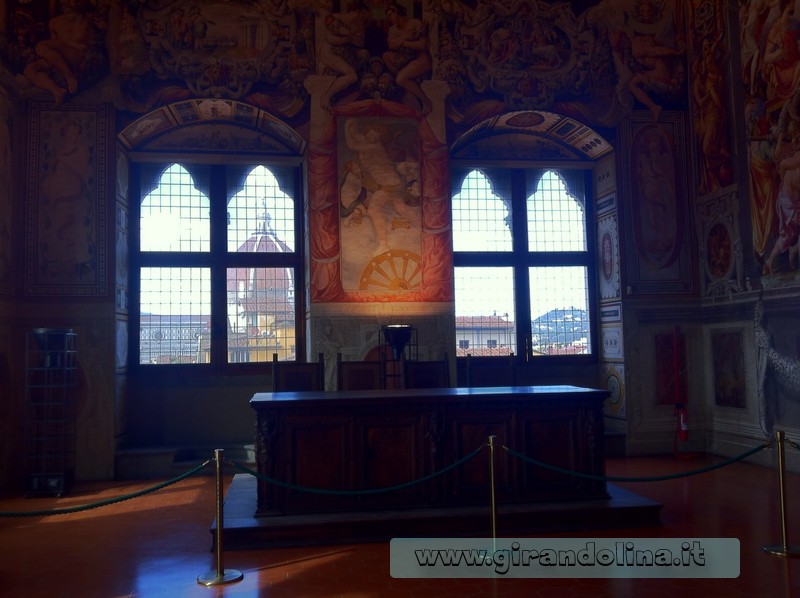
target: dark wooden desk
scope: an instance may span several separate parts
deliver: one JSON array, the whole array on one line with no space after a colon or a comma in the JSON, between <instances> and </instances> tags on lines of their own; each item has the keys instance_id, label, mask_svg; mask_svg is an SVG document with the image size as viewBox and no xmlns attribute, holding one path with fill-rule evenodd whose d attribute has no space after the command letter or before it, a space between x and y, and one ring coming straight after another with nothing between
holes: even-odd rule
<instances>
[{"instance_id":1,"label":"dark wooden desk","mask_svg":"<svg viewBox=\"0 0 800 598\"><path fill-rule=\"evenodd\" d=\"M494 436L494 477L497 504L598 499L608 498L605 482L568 475L533 465L508 453L502 445L527 456L567 470L602 476L604 472L602 403L608 391L569 386L460 388L369 391L256 393L250 402L257 415L256 450L258 472L273 479L321 492L311 492L258 481L257 515L370 511L424 507L428 508L488 504L490 485L490 450L486 448L468 462L416 485L389 492L348 496L329 494L325 490L368 490L392 487L429 476L457 462Z\"/></svg>"}]
</instances>

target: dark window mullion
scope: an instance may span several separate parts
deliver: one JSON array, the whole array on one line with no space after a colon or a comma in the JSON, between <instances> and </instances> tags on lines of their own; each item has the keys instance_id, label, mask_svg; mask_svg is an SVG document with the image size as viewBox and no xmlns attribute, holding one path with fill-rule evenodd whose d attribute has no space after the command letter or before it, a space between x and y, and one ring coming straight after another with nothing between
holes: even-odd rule
<instances>
[{"instance_id":1,"label":"dark window mullion","mask_svg":"<svg viewBox=\"0 0 800 598\"><path fill-rule=\"evenodd\" d=\"M530 311L531 299L529 295L529 279L527 254L528 242L527 192L525 182L525 170L515 169L512 173L512 190L513 246L515 259L514 270L515 300L516 308L515 323L518 347L518 351L525 361L529 361L531 357L532 337L530 318Z\"/></svg>"},{"instance_id":2,"label":"dark window mullion","mask_svg":"<svg viewBox=\"0 0 800 598\"><path fill-rule=\"evenodd\" d=\"M454 252L454 266L493 267L504 267L514 266L518 260L517 256L510 252Z\"/></svg>"},{"instance_id":3,"label":"dark window mullion","mask_svg":"<svg viewBox=\"0 0 800 598\"><path fill-rule=\"evenodd\" d=\"M209 200L211 215L211 229L210 233L211 247L210 263L211 271L211 317L210 340L210 359L215 368L223 368L227 363L227 332L228 328L227 309L227 269L228 265L227 248L227 207L228 201L226 189L226 172L224 167L220 165L211 165L210 170L210 193Z\"/></svg>"},{"instance_id":4,"label":"dark window mullion","mask_svg":"<svg viewBox=\"0 0 800 598\"><path fill-rule=\"evenodd\" d=\"M129 190L131 201L129 220L129 236L128 253L130 257L129 284L129 292L128 301L131 308L129 312L128 347L129 364L134 367L128 368L135 370L140 362L141 310L141 270L140 251L141 203L142 199L140 174L141 164L130 163Z\"/></svg>"},{"instance_id":5,"label":"dark window mullion","mask_svg":"<svg viewBox=\"0 0 800 598\"><path fill-rule=\"evenodd\" d=\"M139 267L160 267L167 268L190 267L210 267L212 263L213 259L211 254L204 252L143 252L139 254Z\"/></svg>"},{"instance_id":6,"label":"dark window mullion","mask_svg":"<svg viewBox=\"0 0 800 598\"><path fill-rule=\"evenodd\" d=\"M528 265L541 267L550 266L587 266L593 263L593 256L588 252L528 252L525 260Z\"/></svg>"},{"instance_id":7,"label":"dark window mullion","mask_svg":"<svg viewBox=\"0 0 800 598\"><path fill-rule=\"evenodd\" d=\"M585 264L587 268L588 302L590 317L590 332L591 336L590 351L593 356L598 355L599 343L599 297L600 293L597 275L597 230L594 206L593 171L584 170L584 210L586 226L587 255Z\"/></svg>"},{"instance_id":8,"label":"dark window mullion","mask_svg":"<svg viewBox=\"0 0 800 598\"><path fill-rule=\"evenodd\" d=\"M295 355L298 360L305 361L306 351L306 334L305 323L306 313L304 280L303 271L304 267L308 272L309 263L306 259L305 230L305 204L306 192L303 184L304 178L302 169L294 169L294 188L293 192L295 223L295 250L293 254L283 254L294 258L294 265L292 276L294 287L295 333Z\"/></svg>"},{"instance_id":9,"label":"dark window mullion","mask_svg":"<svg viewBox=\"0 0 800 598\"><path fill-rule=\"evenodd\" d=\"M294 253L266 253L262 252L238 253L231 252L223 259L229 267L261 267L272 268L295 267L299 264L298 254Z\"/></svg>"}]
</instances>

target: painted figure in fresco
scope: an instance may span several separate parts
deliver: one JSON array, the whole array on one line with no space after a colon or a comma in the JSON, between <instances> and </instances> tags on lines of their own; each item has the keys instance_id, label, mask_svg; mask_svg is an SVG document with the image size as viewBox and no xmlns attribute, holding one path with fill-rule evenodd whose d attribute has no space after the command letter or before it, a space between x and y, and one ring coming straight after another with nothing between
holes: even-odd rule
<instances>
[{"instance_id":1,"label":"painted figure in fresco","mask_svg":"<svg viewBox=\"0 0 800 598\"><path fill-rule=\"evenodd\" d=\"M190 5L186 11L180 7L176 8L170 16L170 33L171 43L173 47L181 49L201 49L203 40L206 36L208 28L208 22L203 16L200 7L196 5Z\"/></svg>"},{"instance_id":2,"label":"painted figure in fresco","mask_svg":"<svg viewBox=\"0 0 800 598\"><path fill-rule=\"evenodd\" d=\"M557 39L554 32L549 29L546 30L541 20L536 20L532 21L530 32L523 47L524 59L524 63L533 63L539 66L552 68L558 66L561 61L556 43Z\"/></svg>"},{"instance_id":3,"label":"painted figure in fresco","mask_svg":"<svg viewBox=\"0 0 800 598\"><path fill-rule=\"evenodd\" d=\"M652 99L651 93L660 94L672 93L680 89L682 82L676 75L673 59L683 56L682 50L658 43L654 37L649 35L638 35L631 38L631 54L642 69L635 72L629 81L629 88L634 97L647 107L652 113L654 122L658 122L662 109L661 105Z\"/></svg>"},{"instance_id":4,"label":"painted figure in fresco","mask_svg":"<svg viewBox=\"0 0 800 598\"><path fill-rule=\"evenodd\" d=\"M348 160L345 164L345 175L340 188L340 214L344 221L345 226L350 227L359 225L362 221L366 213L368 206L368 192L364 184L361 168L357 160Z\"/></svg>"},{"instance_id":5,"label":"painted figure in fresco","mask_svg":"<svg viewBox=\"0 0 800 598\"><path fill-rule=\"evenodd\" d=\"M642 203L640 220L643 248L648 255L655 258L661 264L669 254L675 243L676 225L676 198L674 165L671 151L658 127L654 125L644 133L637 146L638 158L636 175Z\"/></svg>"},{"instance_id":6,"label":"painted figure in fresco","mask_svg":"<svg viewBox=\"0 0 800 598\"><path fill-rule=\"evenodd\" d=\"M724 88L723 76L716 58L714 44L709 38L703 41L702 58L693 79L692 92L696 114L695 123L695 134L700 143L703 165L701 169L701 192L706 193L713 191L730 182L729 161L725 131L727 116L727 112L720 93Z\"/></svg>"},{"instance_id":7,"label":"painted figure in fresco","mask_svg":"<svg viewBox=\"0 0 800 598\"><path fill-rule=\"evenodd\" d=\"M387 43L388 49L383 56L384 62L388 70L394 74L397 85L409 92L420 102L422 114L428 114L432 109L432 104L415 80L430 71L432 67L432 60L430 52L427 28L421 20L408 17L405 8L391 1L385 9L387 20L390 24L387 34Z\"/></svg>"},{"instance_id":8,"label":"painted figure in fresco","mask_svg":"<svg viewBox=\"0 0 800 598\"><path fill-rule=\"evenodd\" d=\"M392 98L396 95L398 88L394 78L385 68L382 58L375 56L369 60L368 69L362 76L360 90L361 97L378 99L383 98Z\"/></svg>"},{"instance_id":9,"label":"painted figure in fresco","mask_svg":"<svg viewBox=\"0 0 800 598\"><path fill-rule=\"evenodd\" d=\"M764 264L763 274L771 274L774 270L774 261L779 255L788 252L789 268L793 270L795 261L800 255L800 91L784 107L779 119L777 141L775 146L774 157L780 183L775 205L778 222L778 236L771 251Z\"/></svg>"},{"instance_id":10,"label":"painted figure in fresco","mask_svg":"<svg viewBox=\"0 0 800 598\"><path fill-rule=\"evenodd\" d=\"M97 55L100 51L96 43L97 33L106 29L107 23L96 11L88 0L63 0L62 5L63 12L51 18L48 24L50 38L38 42L35 47L36 58L25 67L24 74L33 84L51 93L56 105L60 105L68 94L76 93L83 79L99 76L98 69L102 59Z\"/></svg>"},{"instance_id":11,"label":"painted figure in fresco","mask_svg":"<svg viewBox=\"0 0 800 598\"><path fill-rule=\"evenodd\" d=\"M346 89L358 80L356 67L365 61L369 56L369 51L364 48L365 42L366 26L369 20L369 13L365 5L358 3L348 13L329 14L324 17L325 25L325 35L319 56L322 64L338 75L321 97L322 108L329 109L332 98L338 93Z\"/></svg>"},{"instance_id":12,"label":"painted figure in fresco","mask_svg":"<svg viewBox=\"0 0 800 598\"><path fill-rule=\"evenodd\" d=\"M360 172L360 183L363 189L355 199L346 198L350 207L358 202L365 207L365 212L357 217L368 216L374 226L377 244L373 255L378 255L391 249L391 234L397 227L417 229L420 224L419 201L419 182L418 163L407 160L396 162L388 154L381 127L375 122L367 123L362 130L359 126L358 119L352 118L345 123L345 140L348 148L357 155L358 171L353 165L349 169L351 173ZM355 184L350 182L348 190L355 193Z\"/></svg>"},{"instance_id":13,"label":"painted figure in fresco","mask_svg":"<svg viewBox=\"0 0 800 598\"><path fill-rule=\"evenodd\" d=\"M757 255L762 256L767 252L767 245L775 216L773 207L777 186L777 178L774 157L774 140L777 129L777 116L767 116L764 101L753 99L745 106L745 119L748 126L748 142L750 214L753 231L753 246Z\"/></svg>"},{"instance_id":14,"label":"painted figure in fresco","mask_svg":"<svg viewBox=\"0 0 800 598\"><path fill-rule=\"evenodd\" d=\"M41 184L43 212L45 216L42 241L45 260L47 264L47 274L55 276L66 276L84 273L92 259L94 250L89 226L91 221L92 201L89 181L92 171L89 149L82 138L83 127L77 119L69 118L61 125L50 167Z\"/></svg>"},{"instance_id":15,"label":"painted figure in fresco","mask_svg":"<svg viewBox=\"0 0 800 598\"><path fill-rule=\"evenodd\" d=\"M487 59L489 63L494 66L507 66L514 60L520 52L519 40L516 35L511 29L509 23L500 23L492 32L489 38Z\"/></svg>"},{"instance_id":16,"label":"painted figure in fresco","mask_svg":"<svg viewBox=\"0 0 800 598\"><path fill-rule=\"evenodd\" d=\"M752 96L756 94L766 41L766 37L773 24L780 15L779 0L752 0L748 2L742 2L740 8L742 75L743 81Z\"/></svg>"},{"instance_id":17,"label":"painted figure in fresco","mask_svg":"<svg viewBox=\"0 0 800 598\"><path fill-rule=\"evenodd\" d=\"M628 107L632 104L630 97L628 86L631 76L631 72L628 63L628 57L630 53L630 39L625 30L625 13L615 4L606 1L598 4L587 11L587 22L596 30L597 35L606 39L613 59L613 69L617 79L615 90L618 98L622 104Z\"/></svg>"},{"instance_id":18,"label":"painted figure in fresco","mask_svg":"<svg viewBox=\"0 0 800 598\"><path fill-rule=\"evenodd\" d=\"M786 99L797 89L800 82L800 48L798 48L798 31L795 19L795 5L793 0L789 1L784 0L785 4L780 16L768 31L766 47L763 56L764 68L767 85L767 97Z\"/></svg>"}]
</instances>

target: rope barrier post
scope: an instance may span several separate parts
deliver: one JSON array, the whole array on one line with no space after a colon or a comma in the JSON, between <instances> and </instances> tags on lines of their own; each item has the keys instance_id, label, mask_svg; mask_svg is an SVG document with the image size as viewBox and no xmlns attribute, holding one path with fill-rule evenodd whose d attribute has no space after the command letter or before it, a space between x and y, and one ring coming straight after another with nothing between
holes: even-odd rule
<instances>
[{"instance_id":1,"label":"rope barrier post","mask_svg":"<svg viewBox=\"0 0 800 598\"><path fill-rule=\"evenodd\" d=\"M223 559L222 555L223 547L222 537L223 533L223 491L222 468L222 458L224 451L221 449L215 449L216 475L216 519L217 523L215 535L216 563L216 570L208 572L204 575L198 576L197 583L206 586L213 586L227 584L237 582L242 580L244 576L242 572L234 569L225 570L223 564Z\"/></svg>"},{"instance_id":2,"label":"rope barrier post","mask_svg":"<svg viewBox=\"0 0 800 598\"><path fill-rule=\"evenodd\" d=\"M495 436L491 435L488 440L488 444L490 451L490 490L491 512L491 523L493 547L493 553L496 548L496 511L495 490L494 467L494 444Z\"/></svg>"},{"instance_id":3,"label":"rope barrier post","mask_svg":"<svg viewBox=\"0 0 800 598\"><path fill-rule=\"evenodd\" d=\"M781 430L777 430L775 436L776 436L778 463L778 468L779 490L782 545L774 545L764 546L763 550L769 554L787 557L795 557L800 556L800 548L796 547L790 547L788 543L788 528L786 508L786 495L784 471L785 469L785 458L784 449L785 433Z\"/></svg>"}]
</instances>

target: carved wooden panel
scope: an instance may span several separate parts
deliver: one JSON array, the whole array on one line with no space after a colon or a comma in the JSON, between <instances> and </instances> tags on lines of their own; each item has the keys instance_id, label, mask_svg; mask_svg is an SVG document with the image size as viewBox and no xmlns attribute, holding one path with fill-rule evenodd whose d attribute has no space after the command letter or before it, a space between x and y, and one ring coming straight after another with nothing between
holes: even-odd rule
<instances>
[{"instance_id":1,"label":"carved wooden panel","mask_svg":"<svg viewBox=\"0 0 800 598\"><path fill-rule=\"evenodd\" d=\"M492 451L487 447L478 455L453 471L449 478L451 482L449 490L449 498L458 502L484 503L489 505L490 496L489 492L492 470L497 495L509 496L514 481L511 473L513 465L507 452L501 446L513 444L513 414L510 410L497 408L454 414L452 452L450 456L451 461L455 461L461 456L468 454L488 442L490 436L494 436L494 455L492 464Z\"/></svg>"},{"instance_id":2,"label":"carved wooden panel","mask_svg":"<svg viewBox=\"0 0 800 598\"><path fill-rule=\"evenodd\" d=\"M360 496L359 501L360 505L373 507L381 505L390 506L400 503L419 505L424 505L428 494L426 483L406 485L421 478L426 470L422 450L422 422L420 418L412 414L393 416L386 415L366 418L358 424L356 443L356 486L364 490L381 490L381 492ZM401 486L393 491L388 489Z\"/></svg>"}]
</instances>

